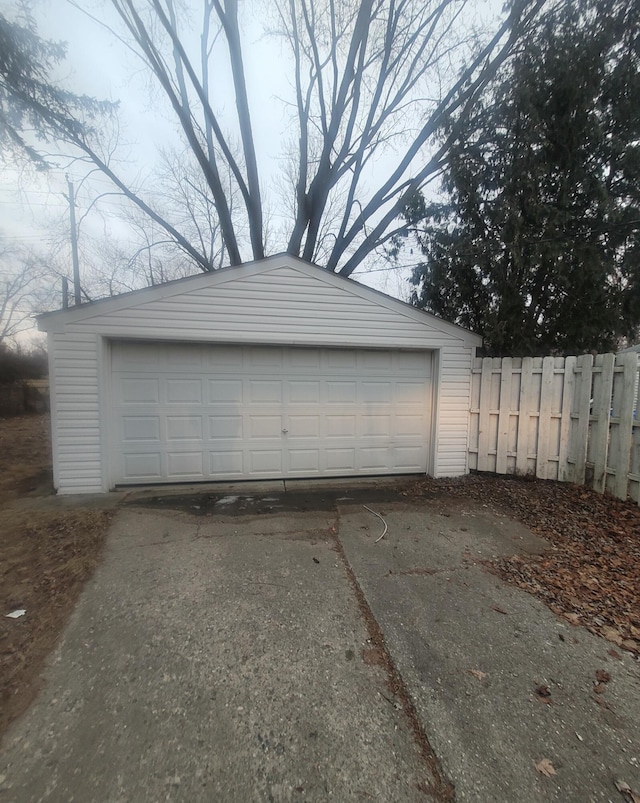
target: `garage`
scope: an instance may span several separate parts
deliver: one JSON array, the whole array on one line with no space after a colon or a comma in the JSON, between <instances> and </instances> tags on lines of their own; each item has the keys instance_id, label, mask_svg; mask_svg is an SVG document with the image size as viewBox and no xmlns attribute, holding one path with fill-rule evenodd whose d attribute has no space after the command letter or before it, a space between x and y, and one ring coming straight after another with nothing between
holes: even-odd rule
<instances>
[{"instance_id":1,"label":"garage","mask_svg":"<svg viewBox=\"0 0 640 803\"><path fill-rule=\"evenodd\" d=\"M466 474L472 362L480 337L377 291L286 254L48 313L39 317L39 328L48 334L54 486L63 494L107 492L116 486L271 479L416 474L455 476Z\"/></svg>"},{"instance_id":2,"label":"garage","mask_svg":"<svg viewBox=\"0 0 640 803\"><path fill-rule=\"evenodd\" d=\"M195 481L226 479L251 479L368 474L426 473L431 411L431 353L375 350L114 342L111 349L115 428L113 442L117 484Z\"/></svg>"}]
</instances>

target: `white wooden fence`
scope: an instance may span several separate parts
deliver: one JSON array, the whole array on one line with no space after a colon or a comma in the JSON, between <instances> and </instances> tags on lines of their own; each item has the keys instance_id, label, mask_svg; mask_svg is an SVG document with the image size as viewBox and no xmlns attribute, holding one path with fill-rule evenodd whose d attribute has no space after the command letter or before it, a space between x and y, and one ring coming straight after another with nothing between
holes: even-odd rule
<instances>
[{"instance_id":1,"label":"white wooden fence","mask_svg":"<svg viewBox=\"0 0 640 803\"><path fill-rule=\"evenodd\" d=\"M476 359L473 366L469 464L470 469L505 474L513 473L589 485L600 492L606 492L623 499L630 497L640 504L640 441L639 358L636 352L618 354L586 355L578 357L512 358L492 358Z\"/></svg>"}]
</instances>

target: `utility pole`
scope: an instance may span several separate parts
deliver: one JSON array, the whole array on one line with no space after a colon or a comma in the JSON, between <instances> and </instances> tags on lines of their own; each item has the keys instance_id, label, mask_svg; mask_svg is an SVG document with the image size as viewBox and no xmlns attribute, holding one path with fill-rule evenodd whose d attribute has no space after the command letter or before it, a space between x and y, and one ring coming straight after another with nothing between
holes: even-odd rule
<instances>
[{"instance_id":1,"label":"utility pole","mask_svg":"<svg viewBox=\"0 0 640 803\"><path fill-rule=\"evenodd\" d=\"M70 207L70 229L73 272L74 304L81 305L81 293L78 252L75 206L74 187L72 182L67 175L67 181L69 194L68 199Z\"/></svg>"}]
</instances>

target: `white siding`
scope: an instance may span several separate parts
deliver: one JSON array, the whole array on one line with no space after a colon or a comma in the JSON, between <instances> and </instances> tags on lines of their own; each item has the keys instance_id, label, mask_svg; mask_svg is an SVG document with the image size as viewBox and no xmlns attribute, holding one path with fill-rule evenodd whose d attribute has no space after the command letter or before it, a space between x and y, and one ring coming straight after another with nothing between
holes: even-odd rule
<instances>
[{"instance_id":1,"label":"white siding","mask_svg":"<svg viewBox=\"0 0 640 803\"><path fill-rule=\"evenodd\" d=\"M472 354L481 338L369 289L286 256L192 278L45 316L39 326L49 333L52 385L52 421L54 444L55 483L60 493L98 492L109 488L107 469L109 458L102 450L106 435L101 430L101 414L110 417L108 367L102 367L101 339L168 341L306 346L346 346L368 348L433 350L439 353L440 385L436 392L438 408L434 418L439 424L432 438L434 452L429 466L436 477L466 474Z\"/></svg>"},{"instance_id":2,"label":"white siding","mask_svg":"<svg viewBox=\"0 0 640 803\"><path fill-rule=\"evenodd\" d=\"M102 474L100 405L98 337L70 333L66 335L50 334L48 340L52 401L52 447L54 463L54 484L59 492L70 493L98 492L104 490Z\"/></svg>"},{"instance_id":3,"label":"white siding","mask_svg":"<svg viewBox=\"0 0 640 803\"><path fill-rule=\"evenodd\" d=\"M468 472L467 459L472 357L471 349L459 344L443 347L440 358L440 381L438 405L438 418L436 456L434 477L458 476Z\"/></svg>"},{"instance_id":4,"label":"white siding","mask_svg":"<svg viewBox=\"0 0 640 803\"><path fill-rule=\"evenodd\" d=\"M347 286L338 288L296 268L282 267L270 271L180 293L136 305L134 314L126 308L95 315L72 325L78 331L98 332L110 337L162 338L201 341L311 345L374 346L386 348L438 348L444 341L457 342L454 337L429 326L427 316L418 321L414 315L399 315L398 311L361 298Z\"/></svg>"}]
</instances>

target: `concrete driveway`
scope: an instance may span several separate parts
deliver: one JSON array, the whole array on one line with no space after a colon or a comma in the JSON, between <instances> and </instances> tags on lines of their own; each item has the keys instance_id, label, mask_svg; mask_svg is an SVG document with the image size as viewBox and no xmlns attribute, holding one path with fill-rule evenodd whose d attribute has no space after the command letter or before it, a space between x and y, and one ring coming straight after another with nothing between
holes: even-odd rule
<instances>
[{"instance_id":1,"label":"concrete driveway","mask_svg":"<svg viewBox=\"0 0 640 803\"><path fill-rule=\"evenodd\" d=\"M11 730L0 755L0 801L116 802L127 801L505 801L625 801L615 782L640 790L640 674L637 662L608 655L609 644L560 620L530 595L504 585L478 563L495 555L545 548L526 529L472 501L442 498L411 503L401 494L402 486L375 484L355 492L348 485L319 493L279 493L277 488L153 501L139 495L117 512L103 564L87 587L48 668L45 687L28 713ZM592 693L597 669L611 674L604 696ZM541 699L535 689L547 685L551 697Z\"/></svg>"}]
</instances>

